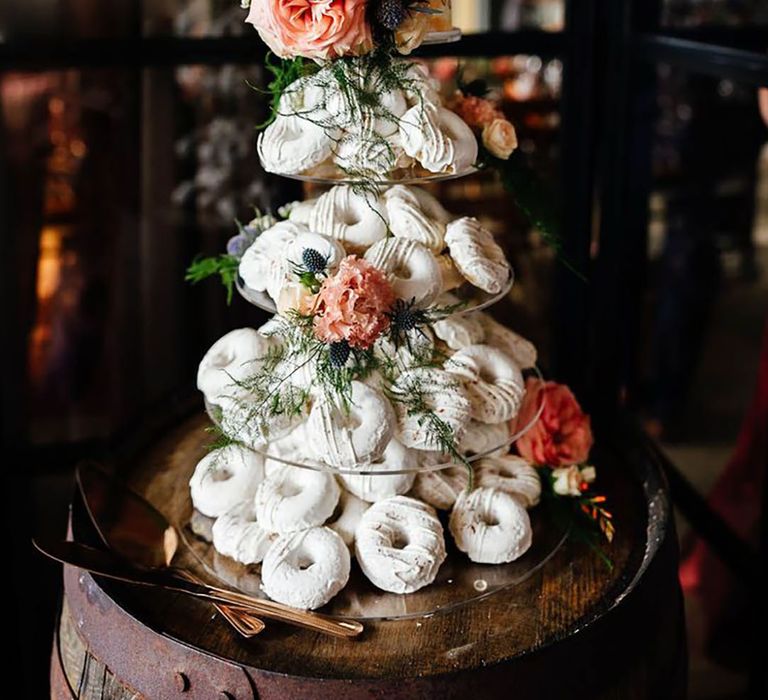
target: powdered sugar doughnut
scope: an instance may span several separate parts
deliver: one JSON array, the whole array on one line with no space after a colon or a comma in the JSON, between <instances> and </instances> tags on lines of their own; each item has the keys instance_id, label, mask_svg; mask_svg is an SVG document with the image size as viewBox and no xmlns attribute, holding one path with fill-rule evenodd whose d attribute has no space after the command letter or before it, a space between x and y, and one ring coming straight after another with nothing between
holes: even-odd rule
<instances>
[{"instance_id":1,"label":"powdered sugar doughnut","mask_svg":"<svg viewBox=\"0 0 768 700\"><path fill-rule=\"evenodd\" d=\"M409 109L400 120L400 137L405 153L415 159L427 170L437 173L453 173L465 171L476 162L478 154L477 140L473 132L459 116L447 109L426 103L417 105Z\"/></svg>"},{"instance_id":2,"label":"powdered sugar doughnut","mask_svg":"<svg viewBox=\"0 0 768 700\"><path fill-rule=\"evenodd\" d=\"M466 393L471 403L471 417L481 422L494 424L514 418L519 411L525 392L525 384L521 370L513 360L501 351L486 345L471 345L457 352L444 363L445 370L462 379Z\"/></svg>"},{"instance_id":3,"label":"powdered sugar doughnut","mask_svg":"<svg viewBox=\"0 0 768 700\"><path fill-rule=\"evenodd\" d=\"M313 198L306 200L293 202L286 206L288 207L288 219L292 222L306 226L308 226L312 211L317 202L317 198Z\"/></svg>"},{"instance_id":4,"label":"powdered sugar doughnut","mask_svg":"<svg viewBox=\"0 0 768 700\"><path fill-rule=\"evenodd\" d=\"M441 510L450 510L460 494L468 488L469 480L468 472L466 466L455 466L437 471L422 472L417 475L412 492L419 499Z\"/></svg>"},{"instance_id":5,"label":"powdered sugar doughnut","mask_svg":"<svg viewBox=\"0 0 768 700\"><path fill-rule=\"evenodd\" d=\"M383 590L401 594L411 593L433 582L446 555L443 528L434 510L428 505L414 499L402 496L396 496L373 505L363 516L356 533L356 553L361 568L372 583Z\"/></svg>"},{"instance_id":6,"label":"powdered sugar doughnut","mask_svg":"<svg viewBox=\"0 0 768 700\"><path fill-rule=\"evenodd\" d=\"M351 399L348 413L325 397L318 398L312 408L308 421L307 427L310 444L317 458L334 467L347 469L376 460L382 455L394 432L395 426L395 417L390 403L381 393L359 381L352 381L351 386Z\"/></svg>"},{"instance_id":7,"label":"powdered sugar doughnut","mask_svg":"<svg viewBox=\"0 0 768 700\"><path fill-rule=\"evenodd\" d=\"M476 313L459 315L451 315L437 321L432 325L437 337L444 341L450 349L457 350L480 343L484 340L485 332ZM460 300L452 294L444 293L435 301L438 306L448 307L457 304Z\"/></svg>"},{"instance_id":8,"label":"powdered sugar doughnut","mask_svg":"<svg viewBox=\"0 0 768 700\"><path fill-rule=\"evenodd\" d=\"M362 195L355 193L350 185L337 185L318 198L309 216L308 228L340 241L348 252L362 252L375 243L385 238L387 234L387 225L384 209L376 197L369 195Z\"/></svg>"},{"instance_id":9,"label":"powdered sugar doughnut","mask_svg":"<svg viewBox=\"0 0 768 700\"><path fill-rule=\"evenodd\" d=\"M503 251L494 240L493 235L474 218L464 217L448 224L445 237L453 262L464 277L473 285L491 294L498 294L508 282L510 274L510 266Z\"/></svg>"},{"instance_id":10,"label":"powdered sugar doughnut","mask_svg":"<svg viewBox=\"0 0 768 700\"><path fill-rule=\"evenodd\" d=\"M262 567L262 590L275 601L301 609L315 609L329 602L348 582L350 571L350 556L348 548L338 534L325 527L316 527L305 531L283 535L273 542L266 555Z\"/></svg>"},{"instance_id":11,"label":"powdered sugar doughnut","mask_svg":"<svg viewBox=\"0 0 768 700\"><path fill-rule=\"evenodd\" d=\"M306 427L306 421L294 427L291 431L281 438L270 442L264 449L265 456L264 461L264 469L267 479L290 466L288 463L303 464L310 460Z\"/></svg>"},{"instance_id":12,"label":"powdered sugar doughnut","mask_svg":"<svg viewBox=\"0 0 768 700\"><path fill-rule=\"evenodd\" d=\"M501 350L513 359L523 369L535 366L537 359L537 351L534 345L529 341L495 320L488 314L480 311L478 318L485 331L485 343Z\"/></svg>"},{"instance_id":13,"label":"powdered sugar doughnut","mask_svg":"<svg viewBox=\"0 0 768 700\"><path fill-rule=\"evenodd\" d=\"M268 531L282 533L302 530L323 524L332 514L338 502L340 489L332 474L295 467L289 467L272 475L259 484L254 497L255 509L258 522Z\"/></svg>"},{"instance_id":14,"label":"powdered sugar doughnut","mask_svg":"<svg viewBox=\"0 0 768 700\"><path fill-rule=\"evenodd\" d=\"M197 376L197 387L204 395L207 401L212 404L219 404L223 398L240 396L243 392L238 384L256 371L257 364L268 352L271 346L271 340L250 328L242 328L230 332L215 342L205 355L199 365Z\"/></svg>"},{"instance_id":15,"label":"powdered sugar doughnut","mask_svg":"<svg viewBox=\"0 0 768 700\"><path fill-rule=\"evenodd\" d=\"M434 336L429 326L426 326L406 332L403 340L397 348L389 336L381 336L374 345L374 356L391 370L398 373L417 365L422 365L432 360L435 348Z\"/></svg>"},{"instance_id":16,"label":"powdered sugar doughnut","mask_svg":"<svg viewBox=\"0 0 768 700\"><path fill-rule=\"evenodd\" d=\"M397 297L409 301L414 298L418 306L428 306L441 292L442 280L441 273L434 255L425 247L415 241L399 238L388 238L375 244L365 253L364 258L388 276Z\"/></svg>"},{"instance_id":17,"label":"powdered sugar doughnut","mask_svg":"<svg viewBox=\"0 0 768 700\"><path fill-rule=\"evenodd\" d=\"M509 454L501 457L489 457L478 461L475 467L476 483L478 487L490 487L497 488L518 498L526 508L531 508L539 503L542 490L541 482L537 469L518 456Z\"/></svg>"},{"instance_id":18,"label":"powdered sugar doughnut","mask_svg":"<svg viewBox=\"0 0 768 700\"><path fill-rule=\"evenodd\" d=\"M364 471L369 470L378 472L395 471L408 471L412 473L386 474L343 474L339 477L349 491L364 501L372 503L407 493L412 487L415 477L415 471L418 467L418 459L414 451L407 449L394 438L388 445L382 457L368 465L361 465L360 469Z\"/></svg>"},{"instance_id":19,"label":"powdered sugar doughnut","mask_svg":"<svg viewBox=\"0 0 768 700\"><path fill-rule=\"evenodd\" d=\"M409 186L408 190L416 199L419 206L426 216L435 221L443 225L447 225L455 217L447 211L435 196L423 188L414 186Z\"/></svg>"},{"instance_id":20,"label":"powdered sugar doughnut","mask_svg":"<svg viewBox=\"0 0 768 700\"><path fill-rule=\"evenodd\" d=\"M306 250L315 250L327 261L326 270L330 273L335 272L346 253L342 245L335 239L321 234L308 232L300 234L286 245L284 255L292 272L294 268L305 269L303 255Z\"/></svg>"},{"instance_id":21,"label":"powdered sugar doughnut","mask_svg":"<svg viewBox=\"0 0 768 700\"><path fill-rule=\"evenodd\" d=\"M306 402L306 392L285 380L281 385L281 397L287 402L298 404L303 401L295 413L284 412L280 413L272 413L261 398L248 395L233 399L220 400L218 404L221 410L219 415L218 424L224 434L236 441L253 448L260 449L270 441L280 439L305 420L308 414L308 406Z\"/></svg>"},{"instance_id":22,"label":"powdered sugar doughnut","mask_svg":"<svg viewBox=\"0 0 768 700\"><path fill-rule=\"evenodd\" d=\"M334 148L333 157L335 164L352 177L382 178L398 167L398 162L404 155L403 149L396 143L370 129L345 134Z\"/></svg>"},{"instance_id":23,"label":"powdered sugar doughnut","mask_svg":"<svg viewBox=\"0 0 768 700\"><path fill-rule=\"evenodd\" d=\"M493 450L500 451L503 455L509 451L509 439L511 435L509 421L492 424L484 423L472 420L468 425L460 445L460 451L482 456Z\"/></svg>"},{"instance_id":24,"label":"powdered sugar doughnut","mask_svg":"<svg viewBox=\"0 0 768 700\"><path fill-rule=\"evenodd\" d=\"M251 246L246 250L241 259L238 272L240 276L248 287L259 292L270 291L273 298L277 295L284 281L287 272L283 255L287 245L299 235L308 232L305 226L292 221L281 221L259 235Z\"/></svg>"},{"instance_id":25,"label":"powdered sugar doughnut","mask_svg":"<svg viewBox=\"0 0 768 700\"><path fill-rule=\"evenodd\" d=\"M264 476L263 460L256 452L234 445L210 451L198 464L189 483L192 502L195 508L206 516L215 518L221 516L242 502L251 499Z\"/></svg>"},{"instance_id":26,"label":"powdered sugar doughnut","mask_svg":"<svg viewBox=\"0 0 768 700\"><path fill-rule=\"evenodd\" d=\"M532 531L528 513L516 498L497 488L479 488L459 496L451 514L449 527L458 548L467 554L471 560L478 563L496 564L512 562L522 556L529 548L532 542Z\"/></svg>"},{"instance_id":27,"label":"powdered sugar doughnut","mask_svg":"<svg viewBox=\"0 0 768 700\"><path fill-rule=\"evenodd\" d=\"M416 397L420 398L427 409L432 412L453 431L454 441L459 442L470 419L470 403L461 385L454 376L442 370L434 368L416 368L402 373L393 385L391 390L393 395L403 399L393 402L398 421L395 435L405 446L420 450L432 451L441 447L436 441L429 422L424 420L424 414L411 412L408 401Z\"/></svg>"},{"instance_id":28,"label":"powdered sugar doughnut","mask_svg":"<svg viewBox=\"0 0 768 700\"><path fill-rule=\"evenodd\" d=\"M411 189L401 185L396 185L386 191L383 198L385 203L390 230L395 237L413 240L423 245L434 253L440 253L445 246L444 238L445 230L445 224L440 221L430 217L423 209L417 196Z\"/></svg>"},{"instance_id":29,"label":"powdered sugar doughnut","mask_svg":"<svg viewBox=\"0 0 768 700\"><path fill-rule=\"evenodd\" d=\"M444 254L437 256L437 261L440 268L442 281L441 290L444 294L463 285L466 281L462 275L458 270L449 255Z\"/></svg>"},{"instance_id":30,"label":"powdered sugar doughnut","mask_svg":"<svg viewBox=\"0 0 768 700\"><path fill-rule=\"evenodd\" d=\"M347 546L353 549L355 533L358 526L363 515L368 509L370 505L355 495L343 489L342 489L337 507L334 513L325 525L339 535Z\"/></svg>"},{"instance_id":31,"label":"powdered sugar doughnut","mask_svg":"<svg viewBox=\"0 0 768 700\"><path fill-rule=\"evenodd\" d=\"M322 163L331 156L334 143L338 138L338 134L314 121L295 114L277 115L279 116L259 136L257 142L257 150L262 165L267 172L282 174L300 174Z\"/></svg>"},{"instance_id":32,"label":"powdered sugar doughnut","mask_svg":"<svg viewBox=\"0 0 768 700\"><path fill-rule=\"evenodd\" d=\"M220 553L246 565L256 564L262 561L270 545L278 535L265 531L258 522L253 500L249 499L217 518L212 527L212 539L215 549Z\"/></svg>"}]
</instances>

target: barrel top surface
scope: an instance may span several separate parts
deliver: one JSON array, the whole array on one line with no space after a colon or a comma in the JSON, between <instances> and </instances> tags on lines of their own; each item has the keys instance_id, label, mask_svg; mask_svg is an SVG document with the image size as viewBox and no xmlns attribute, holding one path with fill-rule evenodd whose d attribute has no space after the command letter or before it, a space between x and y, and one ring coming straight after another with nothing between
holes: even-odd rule
<instances>
[{"instance_id":1,"label":"barrel top surface","mask_svg":"<svg viewBox=\"0 0 768 700\"><path fill-rule=\"evenodd\" d=\"M407 678L449 673L493 665L559 642L600 618L629 592L653 554L652 538L648 536L669 514L662 503L661 514L640 474L632 474L619 451L602 444L593 451L601 490L607 494L618 527L613 544L606 550L614 561L612 570L587 546L569 540L542 569L520 584L454 610L421 619L367 622L364 634L355 641L338 640L277 623L269 624L266 631L252 640L243 640L233 633L209 604L186 596L99 580L99 585L118 606L149 629L191 647L251 669L308 678ZM198 415L182 424L151 447L124 476L132 487L150 501L174 523L182 522L189 510L188 480L198 460L203 456L211 437L206 433L207 419ZM71 526L76 539L92 537L85 513L74 508Z\"/></svg>"}]
</instances>

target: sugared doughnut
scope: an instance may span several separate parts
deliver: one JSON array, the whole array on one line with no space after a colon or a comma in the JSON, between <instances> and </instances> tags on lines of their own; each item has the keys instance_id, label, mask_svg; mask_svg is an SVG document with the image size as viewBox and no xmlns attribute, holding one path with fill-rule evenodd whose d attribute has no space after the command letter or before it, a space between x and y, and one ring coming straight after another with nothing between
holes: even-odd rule
<instances>
[{"instance_id":1,"label":"sugared doughnut","mask_svg":"<svg viewBox=\"0 0 768 700\"><path fill-rule=\"evenodd\" d=\"M253 498L241 503L217 518L212 527L212 539L215 549L220 553L246 565L258 564L262 561L271 543L276 539L277 535L264 530L258 522Z\"/></svg>"},{"instance_id":2,"label":"sugared doughnut","mask_svg":"<svg viewBox=\"0 0 768 700\"><path fill-rule=\"evenodd\" d=\"M443 528L433 508L417 500L401 495L373 504L363 516L357 530L355 539L357 558L362 570L372 583L383 590L400 594L411 593L433 582L446 555Z\"/></svg>"},{"instance_id":3,"label":"sugared doughnut","mask_svg":"<svg viewBox=\"0 0 768 700\"><path fill-rule=\"evenodd\" d=\"M195 508L206 516L215 518L224 514L240 503L251 499L264 477L263 458L254 452L236 445L231 445L226 447L213 450L206 455L197 465L189 483L192 502Z\"/></svg>"},{"instance_id":4,"label":"sugared doughnut","mask_svg":"<svg viewBox=\"0 0 768 700\"><path fill-rule=\"evenodd\" d=\"M485 332L478 318L476 313L457 315L451 315L437 321L432 325L437 337L444 341L451 350L459 350L470 345L482 343L485 337ZM449 293L443 293L436 301L436 305L443 307L449 307L459 303L459 298Z\"/></svg>"},{"instance_id":5,"label":"sugared doughnut","mask_svg":"<svg viewBox=\"0 0 768 700\"><path fill-rule=\"evenodd\" d=\"M499 457L490 457L479 460L475 465L475 482L478 487L488 487L497 488L518 498L526 508L531 508L538 504L540 500L542 489L541 481L537 469L522 458L515 455L510 454Z\"/></svg>"},{"instance_id":6,"label":"sugared doughnut","mask_svg":"<svg viewBox=\"0 0 768 700\"><path fill-rule=\"evenodd\" d=\"M416 105L408 110L400 120L400 137L405 153L418 161L424 168L435 173L455 173L465 171L476 163L478 152L477 140L473 132L459 116L450 110L427 103Z\"/></svg>"},{"instance_id":7,"label":"sugared doughnut","mask_svg":"<svg viewBox=\"0 0 768 700\"><path fill-rule=\"evenodd\" d=\"M230 332L218 340L207 352L200 363L197 375L197 388L202 392L209 403L217 405L224 399L232 399L243 395L243 389L237 384L256 372L258 363L268 352L272 344L269 338L250 328L242 328Z\"/></svg>"},{"instance_id":8,"label":"sugared doughnut","mask_svg":"<svg viewBox=\"0 0 768 700\"><path fill-rule=\"evenodd\" d=\"M483 456L492 451L508 452L510 443L509 439L511 434L509 421L494 424L484 423L472 420L468 425L460 445L460 451Z\"/></svg>"},{"instance_id":9,"label":"sugared doughnut","mask_svg":"<svg viewBox=\"0 0 768 700\"><path fill-rule=\"evenodd\" d=\"M435 257L427 248L418 242L402 238L388 238L375 244L365 253L364 258L387 275L398 298L408 301L414 299L418 306L427 306L439 295L442 285L442 279L439 267Z\"/></svg>"},{"instance_id":10,"label":"sugared doughnut","mask_svg":"<svg viewBox=\"0 0 768 700\"><path fill-rule=\"evenodd\" d=\"M348 548L337 533L325 527L317 527L307 530L283 535L274 541L267 552L262 565L262 590L275 601L301 609L315 609L328 603L348 582L350 571L350 556Z\"/></svg>"},{"instance_id":11,"label":"sugared doughnut","mask_svg":"<svg viewBox=\"0 0 768 700\"><path fill-rule=\"evenodd\" d=\"M258 485L254 498L257 521L268 531L281 533L292 532L322 525L332 514L338 502L340 489L332 474L298 467L286 467L286 469L272 474Z\"/></svg>"},{"instance_id":12,"label":"sugared doughnut","mask_svg":"<svg viewBox=\"0 0 768 700\"><path fill-rule=\"evenodd\" d=\"M306 270L304 255L305 251L310 250L317 251L326 261L325 271L329 274L335 272L346 253L342 245L336 240L326 235L308 232L300 234L286 245L284 252L284 256L288 263L291 272L297 269Z\"/></svg>"},{"instance_id":13,"label":"sugared doughnut","mask_svg":"<svg viewBox=\"0 0 768 700\"><path fill-rule=\"evenodd\" d=\"M529 341L495 320L488 314L480 311L478 318L485 331L485 343L501 350L513 359L523 369L534 367L537 361L537 351L534 345Z\"/></svg>"},{"instance_id":14,"label":"sugared doughnut","mask_svg":"<svg viewBox=\"0 0 768 700\"><path fill-rule=\"evenodd\" d=\"M385 451L381 458L365 465L360 465L361 471L372 471L377 473L359 474L343 474L339 476L346 489L364 501L372 503L407 493L411 488L414 482L418 461L417 455L413 451L406 448L394 438L387 446ZM409 472L392 474L378 473L389 471L404 471Z\"/></svg>"},{"instance_id":15,"label":"sugared doughnut","mask_svg":"<svg viewBox=\"0 0 768 700\"><path fill-rule=\"evenodd\" d=\"M389 400L380 392L358 381L352 381L351 386L351 398L346 409L324 396L318 397L311 410L307 425L308 436L311 448L318 459L333 467L349 469L379 459L393 436L395 425L395 417Z\"/></svg>"},{"instance_id":16,"label":"sugared doughnut","mask_svg":"<svg viewBox=\"0 0 768 700\"><path fill-rule=\"evenodd\" d=\"M414 397L419 398L426 409L436 416L442 424L452 431L454 441L459 443L470 418L471 405L460 383L455 376L436 368L416 368L402 373L392 386L392 393L395 398L394 406L397 419L396 436L405 446L420 450L432 451L443 447L435 440L434 427L430 420L426 420L427 414L411 410Z\"/></svg>"},{"instance_id":17,"label":"sugared doughnut","mask_svg":"<svg viewBox=\"0 0 768 700\"><path fill-rule=\"evenodd\" d=\"M445 223L430 216L422 207L418 197L413 189L401 185L397 185L387 190L383 197L386 209L390 230L395 237L413 240L423 245L437 255L445 246L444 236L445 232Z\"/></svg>"},{"instance_id":18,"label":"sugared doughnut","mask_svg":"<svg viewBox=\"0 0 768 700\"><path fill-rule=\"evenodd\" d=\"M464 277L473 285L491 294L497 294L503 290L509 279L510 273L510 266L503 251L494 240L493 235L474 218L464 217L448 224L445 237L453 262Z\"/></svg>"},{"instance_id":19,"label":"sugared doughnut","mask_svg":"<svg viewBox=\"0 0 768 700\"><path fill-rule=\"evenodd\" d=\"M450 510L460 494L468 488L469 476L466 466L453 466L441 470L420 472L417 476L413 488L412 493L421 500L440 510Z\"/></svg>"},{"instance_id":20,"label":"sugared doughnut","mask_svg":"<svg viewBox=\"0 0 768 700\"><path fill-rule=\"evenodd\" d=\"M257 141L257 149L262 165L267 172L282 174L300 174L322 163L331 156L334 144L339 135L323 125L312 120L309 116L305 118L295 114L277 115L274 122L261 132Z\"/></svg>"},{"instance_id":21,"label":"sugared doughnut","mask_svg":"<svg viewBox=\"0 0 768 700\"><path fill-rule=\"evenodd\" d=\"M525 508L516 498L497 488L479 488L467 493L460 494L451 513L449 527L458 548L467 554L471 560L478 563L496 564L512 562L522 556L529 548L532 542L532 531L529 517Z\"/></svg>"},{"instance_id":22,"label":"sugared doughnut","mask_svg":"<svg viewBox=\"0 0 768 700\"><path fill-rule=\"evenodd\" d=\"M339 240L344 246L348 253L362 252L387 236L387 224L384 209L376 196L356 193L351 186L337 185L318 198L310 213L308 226L312 230Z\"/></svg>"},{"instance_id":23,"label":"sugared doughnut","mask_svg":"<svg viewBox=\"0 0 768 700\"><path fill-rule=\"evenodd\" d=\"M481 422L495 424L515 418L519 410L525 393L525 383L521 370L511 358L501 351L486 345L471 345L457 352L447 360L444 366L446 371L462 379L464 388L471 405L471 418Z\"/></svg>"},{"instance_id":24,"label":"sugared doughnut","mask_svg":"<svg viewBox=\"0 0 768 700\"><path fill-rule=\"evenodd\" d=\"M334 513L326 523L325 526L331 529L339 535L348 547L354 550L354 539L356 530L364 513L365 513L371 505L346 490L342 489L340 495L339 501Z\"/></svg>"}]
</instances>

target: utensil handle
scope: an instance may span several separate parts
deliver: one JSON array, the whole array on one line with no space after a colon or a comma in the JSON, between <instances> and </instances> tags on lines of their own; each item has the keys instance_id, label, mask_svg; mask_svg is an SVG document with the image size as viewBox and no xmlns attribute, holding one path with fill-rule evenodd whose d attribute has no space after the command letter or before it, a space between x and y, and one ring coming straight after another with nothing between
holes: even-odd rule
<instances>
[{"instance_id":1,"label":"utensil handle","mask_svg":"<svg viewBox=\"0 0 768 700\"><path fill-rule=\"evenodd\" d=\"M241 608L234 608L222 603L213 602L214 607L231 626L242 636L246 638L250 638L255 636L262 632L265 628L264 623L257 617L250 612ZM205 585L201 579L191 572L187 570L177 570L178 575L182 576L188 580L199 585Z\"/></svg>"},{"instance_id":2,"label":"utensil handle","mask_svg":"<svg viewBox=\"0 0 768 700\"><path fill-rule=\"evenodd\" d=\"M341 620L318 613L296 609L271 601L254 598L244 594L215 587L207 586L210 593L219 599L236 606L244 607L260 616L293 624L304 628L342 638L352 638L361 634L364 629L362 623L352 620Z\"/></svg>"}]
</instances>

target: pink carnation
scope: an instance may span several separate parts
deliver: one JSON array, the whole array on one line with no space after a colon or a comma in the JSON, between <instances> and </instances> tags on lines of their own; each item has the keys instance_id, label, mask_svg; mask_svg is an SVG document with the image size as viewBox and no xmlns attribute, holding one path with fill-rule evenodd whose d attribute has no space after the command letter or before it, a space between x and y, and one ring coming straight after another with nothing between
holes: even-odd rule
<instances>
[{"instance_id":1,"label":"pink carnation","mask_svg":"<svg viewBox=\"0 0 768 700\"><path fill-rule=\"evenodd\" d=\"M533 420L543 400L543 410L539 419L516 443L519 454L528 461L541 466L547 465L554 468L580 464L587 460L593 443L590 418L585 414L571 391L567 386L551 382L544 382L538 379L528 379L526 383L526 395L520 412L516 419L516 426L525 426Z\"/></svg>"},{"instance_id":2,"label":"pink carnation","mask_svg":"<svg viewBox=\"0 0 768 700\"><path fill-rule=\"evenodd\" d=\"M252 0L246 21L255 27L264 41L275 54L283 58L301 56L313 59L325 60L343 56L367 54L373 47L371 30L366 18L367 0Z\"/></svg>"},{"instance_id":3,"label":"pink carnation","mask_svg":"<svg viewBox=\"0 0 768 700\"><path fill-rule=\"evenodd\" d=\"M368 349L389 325L388 313L395 300L393 289L383 273L368 262L353 255L343 259L337 273L324 281L316 298L314 328L316 337L327 343L347 341L352 348Z\"/></svg>"},{"instance_id":4,"label":"pink carnation","mask_svg":"<svg viewBox=\"0 0 768 700\"><path fill-rule=\"evenodd\" d=\"M496 119L505 119L504 115L493 103L486 99L471 95L464 95L458 92L451 105L451 109L459 115L470 127L481 128L491 123Z\"/></svg>"}]
</instances>

